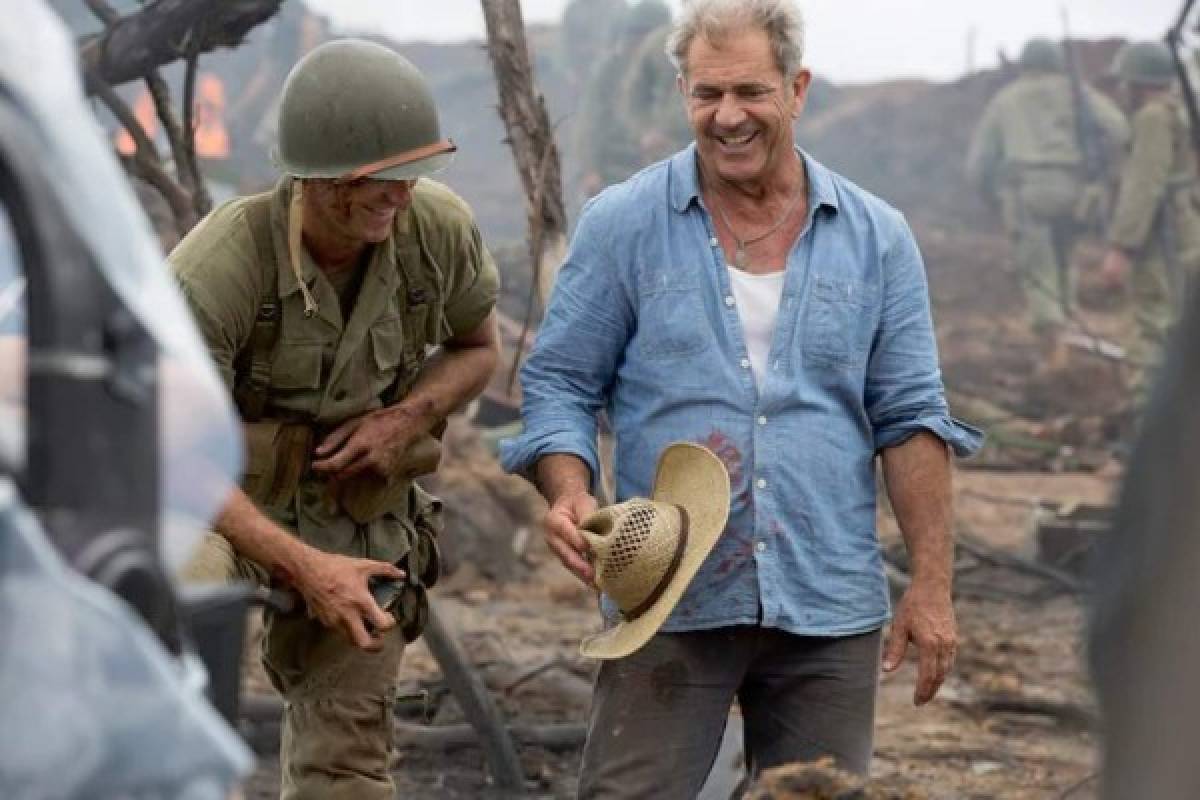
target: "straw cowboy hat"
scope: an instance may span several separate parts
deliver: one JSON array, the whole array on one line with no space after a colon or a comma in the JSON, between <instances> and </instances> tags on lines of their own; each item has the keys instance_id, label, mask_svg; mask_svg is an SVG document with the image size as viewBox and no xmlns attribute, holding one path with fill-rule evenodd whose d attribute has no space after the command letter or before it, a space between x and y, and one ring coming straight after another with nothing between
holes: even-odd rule
<instances>
[{"instance_id":1,"label":"straw cowboy hat","mask_svg":"<svg viewBox=\"0 0 1200 800\"><path fill-rule=\"evenodd\" d=\"M659 458L651 499L636 498L598 510L583 521L580 532L590 546L596 571L596 585L616 603L622 618L615 626L584 639L580 649L585 657L608 659L624 657L636 651L650 639L669 616L724 529L730 506L730 483L724 464L708 449L688 442L669 445Z\"/></svg>"}]
</instances>

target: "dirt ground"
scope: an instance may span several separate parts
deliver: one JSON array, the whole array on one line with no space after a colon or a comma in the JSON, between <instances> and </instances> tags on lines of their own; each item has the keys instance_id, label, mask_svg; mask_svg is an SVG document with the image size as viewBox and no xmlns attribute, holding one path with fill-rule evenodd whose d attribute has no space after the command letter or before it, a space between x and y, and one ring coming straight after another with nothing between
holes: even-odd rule
<instances>
[{"instance_id":1,"label":"dirt ground","mask_svg":"<svg viewBox=\"0 0 1200 800\"><path fill-rule=\"evenodd\" d=\"M915 668L911 662L881 682L873 776L881 782L908 785L932 798L1029 798L1033 800L1095 797L1096 741L1088 726L1094 711L1084 675L1081 604L1072 595L1052 593L1054 584L1024 573L980 564L964 555L959 566L960 584L992 590L960 589L956 601L961 637L957 668L933 703L917 710L911 702ZM440 610L459 632L465 649L494 688L494 694L512 724L583 723L590 666L575 655L580 638L598 625L592 597L556 564L540 542L533 542L523 560L530 569L519 579L500 586L465 566L437 591ZM1033 499L1104 502L1112 491L1114 478L1088 474L1052 474L963 470L956 476L958 528L1007 553L1030 556L1034 550L1031 521ZM403 747L395 769L402 797L471 798L490 795L485 760L479 747L465 746L445 752ZM577 746L553 750L527 746L520 751L531 797L573 797L580 752ZM453 702L442 694L437 665L420 641L406 655L403 686L413 693L429 690L435 698L427 709L417 700L403 707L408 717L441 725L462 720ZM267 755L247 790L250 798L273 797L277 764ZM495 676L519 674L539 665L544 670L509 692ZM879 513L883 546L896 545L895 524L885 508ZM1015 697L1035 710L997 710Z\"/></svg>"}]
</instances>

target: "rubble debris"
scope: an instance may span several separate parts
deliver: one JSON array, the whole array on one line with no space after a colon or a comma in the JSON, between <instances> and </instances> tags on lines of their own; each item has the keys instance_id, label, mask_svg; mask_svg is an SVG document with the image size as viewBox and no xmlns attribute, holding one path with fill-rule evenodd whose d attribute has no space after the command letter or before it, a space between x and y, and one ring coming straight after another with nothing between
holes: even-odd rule
<instances>
[{"instance_id":1,"label":"rubble debris","mask_svg":"<svg viewBox=\"0 0 1200 800\"><path fill-rule=\"evenodd\" d=\"M868 782L836 768L832 759L824 758L815 762L782 766L764 771L746 795L746 800L927 800L928 795L910 786L902 779L875 780Z\"/></svg>"}]
</instances>

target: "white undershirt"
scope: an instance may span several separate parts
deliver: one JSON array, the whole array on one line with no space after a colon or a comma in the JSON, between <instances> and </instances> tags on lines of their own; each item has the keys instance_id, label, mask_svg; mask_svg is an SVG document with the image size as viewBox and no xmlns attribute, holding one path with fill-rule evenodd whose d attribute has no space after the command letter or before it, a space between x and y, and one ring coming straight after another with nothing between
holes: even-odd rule
<instances>
[{"instance_id":1,"label":"white undershirt","mask_svg":"<svg viewBox=\"0 0 1200 800\"><path fill-rule=\"evenodd\" d=\"M767 363L776 324L784 283L785 270L759 275L751 274L727 265L733 294L741 323L748 356L756 383L760 391L767 371Z\"/></svg>"}]
</instances>

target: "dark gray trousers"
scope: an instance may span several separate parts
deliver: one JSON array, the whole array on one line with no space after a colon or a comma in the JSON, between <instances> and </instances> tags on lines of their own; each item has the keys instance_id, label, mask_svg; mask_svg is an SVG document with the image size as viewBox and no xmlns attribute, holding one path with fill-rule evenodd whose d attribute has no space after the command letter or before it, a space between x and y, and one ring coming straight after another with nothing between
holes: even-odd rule
<instances>
[{"instance_id":1,"label":"dark gray trousers","mask_svg":"<svg viewBox=\"0 0 1200 800\"><path fill-rule=\"evenodd\" d=\"M737 697L743 714L747 765L751 773L782 764L832 756L841 769L866 775L872 754L874 712L881 654L881 630L847 637L806 637L754 626L738 626L707 631L659 634L632 656L603 663L597 679L580 777L580 798L676 798L692 800L700 790L715 759L732 701Z\"/></svg>"}]
</instances>

